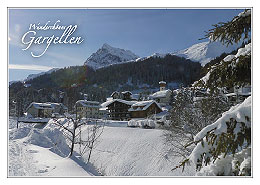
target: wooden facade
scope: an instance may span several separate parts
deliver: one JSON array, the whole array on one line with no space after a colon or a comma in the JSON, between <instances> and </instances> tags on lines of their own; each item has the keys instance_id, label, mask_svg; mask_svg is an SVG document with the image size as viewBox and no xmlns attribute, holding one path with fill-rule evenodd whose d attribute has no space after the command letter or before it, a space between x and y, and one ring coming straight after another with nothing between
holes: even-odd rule
<instances>
[{"instance_id":1,"label":"wooden facade","mask_svg":"<svg viewBox=\"0 0 260 185\"><path fill-rule=\"evenodd\" d=\"M125 101L116 100L114 101L106 107L108 107L108 113L109 119L116 120L129 120L130 118L130 114L128 110L131 106L131 103L129 103Z\"/></svg>"},{"instance_id":2,"label":"wooden facade","mask_svg":"<svg viewBox=\"0 0 260 185\"><path fill-rule=\"evenodd\" d=\"M130 110L130 114L131 118L146 118L154 114L157 114L163 111L161 109L155 102L151 104L148 108L144 109L146 107L144 106L132 106L132 108Z\"/></svg>"}]
</instances>

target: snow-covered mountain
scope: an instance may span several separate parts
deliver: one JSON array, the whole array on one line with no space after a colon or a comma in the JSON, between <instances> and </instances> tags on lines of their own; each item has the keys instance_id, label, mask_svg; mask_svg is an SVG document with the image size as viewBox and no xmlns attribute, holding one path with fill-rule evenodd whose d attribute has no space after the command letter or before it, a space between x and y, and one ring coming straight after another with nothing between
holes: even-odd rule
<instances>
[{"instance_id":1,"label":"snow-covered mountain","mask_svg":"<svg viewBox=\"0 0 260 185\"><path fill-rule=\"evenodd\" d=\"M104 67L115 64L123 63L129 61L134 61L139 57L132 52L131 51L113 47L107 44L104 44L104 45L89 57L84 64L85 65L92 67L94 69L96 69Z\"/></svg>"},{"instance_id":2,"label":"snow-covered mountain","mask_svg":"<svg viewBox=\"0 0 260 185\"><path fill-rule=\"evenodd\" d=\"M97 52L92 54L86 61L84 64L96 69L108 66L110 65L123 63L128 62L135 62L144 60L151 57L159 57L163 58L168 54L175 55L189 59L195 62L200 62L202 66L204 66L213 59L219 56L223 53L229 53L241 46L241 43L230 45L228 47L219 42L211 42L207 41L192 45L192 46L182 50L177 51L170 53L163 54L159 53L155 53L150 56L140 58L136 55L130 51L118 48L115 48L105 43Z\"/></svg>"},{"instance_id":3,"label":"snow-covered mountain","mask_svg":"<svg viewBox=\"0 0 260 185\"><path fill-rule=\"evenodd\" d=\"M175 55L183 57L191 60L196 62L200 62L202 66L204 66L213 59L219 56L223 53L229 53L241 46L241 43L230 45L228 47L219 42L212 42L206 41L208 42L204 42L192 45L192 46L183 50L177 51L170 54Z\"/></svg>"},{"instance_id":4,"label":"snow-covered mountain","mask_svg":"<svg viewBox=\"0 0 260 185\"><path fill-rule=\"evenodd\" d=\"M60 68L55 68L51 69L49 71L43 72L36 74L32 74L28 75L28 77L24 80L25 82L33 79L40 76L45 74L49 74L58 70Z\"/></svg>"}]
</instances>

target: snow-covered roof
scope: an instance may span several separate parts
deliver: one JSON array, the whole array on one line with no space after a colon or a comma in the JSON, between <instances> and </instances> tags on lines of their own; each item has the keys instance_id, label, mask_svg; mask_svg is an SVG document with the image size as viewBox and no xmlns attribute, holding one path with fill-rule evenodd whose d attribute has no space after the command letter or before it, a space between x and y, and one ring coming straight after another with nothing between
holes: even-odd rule
<instances>
[{"instance_id":1,"label":"snow-covered roof","mask_svg":"<svg viewBox=\"0 0 260 185\"><path fill-rule=\"evenodd\" d=\"M162 110L161 106L155 101L153 100L149 100L147 101L143 101L137 102L131 106L131 108L127 111L143 111L150 107L154 102L158 107L158 108Z\"/></svg>"},{"instance_id":2,"label":"snow-covered roof","mask_svg":"<svg viewBox=\"0 0 260 185\"><path fill-rule=\"evenodd\" d=\"M132 105L133 106L146 106L146 105L154 102L154 100L150 100L146 101L140 101Z\"/></svg>"},{"instance_id":3,"label":"snow-covered roof","mask_svg":"<svg viewBox=\"0 0 260 185\"><path fill-rule=\"evenodd\" d=\"M50 102L42 103L33 102L27 107L26 111L26 113L28 109L33 106L34 108L39 109L55 109L55 107L61 106L62 108L67 110L68 108L64 105L61 103L54 103Z\"/></svg>"},{"instance_id":4,"label":"snow-covered roof","mask_svg":"<svg viewBox=\"0 0 260 185\"><path fill-rule=\"evenodd\" d=\"M132 105L138 101L130 101L119 99L112 99L114 100L107 101L101 104L102 107L106 107L110 105L112 103L117 102L115 101L120 102L128 105Z\"/></svg>"},{"instance_id":5,"label":"snow-covered roof","mask_svg":"<svg viewBox=\"0 0 260 185\"><path fill-rule=\"evenodd\" d=\"M101 111L107 111L107 107L102 107L98 109Z\"/></svg>"},{"instance_id":6,"label":"snow-covered roof","mask_svg":"<svg viewBox=\"0 0 260 185\"><path fill-rule=\"evenodd\" d=\"M133 99L138 100L140 98L140 94L132 94L131 97Z\"/></svg>"},{"instance_id":7,"label":"snow-covered roof","mask_svg":"<svg viewBox=\"0 0 260 185\"><path fill-rule=\"evenodd\" d=\"M120 93L118 91L114 91L111 95L111 97L115 94L117 93L118 94Z\"/></svg>"},{"instance_id":8,"label":"snow-covered roof","mask_svg":"<svg viewBox=\"0 0 260 185\"><path fill-rule=\"evenodd\" d=\"M162 98L166 97L168 93L171 93L171 90L168 89L168 90L159 91L149 96L152 98Z\"/></svg>"},{"instance_id":9,"label":"snow-covered roof","mask_svg":"<svg viewBox=\"0 0 260 185\"><path fill-rule=\"evenodd\" d=\"M166 82L164 81L160 81L159 84L166 84Z\"/></svg>"},{"instance_id":10,"label":"snow-covered roof","mask_svg":"<svg viewBox=\"0 0 260 185\"><path fill-rule=\"evenodd\" d=\"M125 91L121 93L123 94L127 94L128 93L132 95L133 94L129 91Z\"/></svg>"},{"instance_id":11,"label":"snow-covered roof","mask_svg":"<svg viewBox=\"0 0 260 185\"><path fill-rule=\"evenodd\" d=\"M75 103L78 104L79 103L80 104L84 107L92 107L99 108L100 107L100 103L96 101L91 101L83 100L79 100Z\"/></svg>"},{"instance_id":12,"label":"snow-covered roof","mask_svg":"<svg viewBox=\"0 0 260 185\"><path fill-rule=\"evenodd\" d=\"M105 102L101 104L101 107L104 107L102 108L106 107L114 101L114 99L110 99Z\"/></svg>"},{"instance_id":13,"label":"snow-covered roof","mask_svg":"<svg viewBox=\"0 0 260 185\"><path fill-rule=\"evenodd\" d=\"M54 109L54 105L53 105L50 103L39 103L33 102L28 106L31 107L32 106L37 109Z\"/></svg>"}]
</instances>

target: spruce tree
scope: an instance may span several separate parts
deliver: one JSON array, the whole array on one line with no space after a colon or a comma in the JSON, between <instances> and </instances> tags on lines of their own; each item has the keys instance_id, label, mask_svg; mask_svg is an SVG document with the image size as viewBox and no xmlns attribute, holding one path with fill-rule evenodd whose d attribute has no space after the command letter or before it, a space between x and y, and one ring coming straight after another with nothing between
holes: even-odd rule
<instances>
[{"instance_id":1,"label":"spruce tree","mask_svg":"<svg viewBox=\"0 0 260 185\"><path fill-rule=\"evenodd\" d=\"M194 163L197 171L197 175L225 175L232 176L241 175L251 176L251 97L248 97L244 102L233 107L222 115L218 120L204 128L197 134L192 142L187 144L186 147L196 144L190 156L185 159L177 166L173 169L177 169L183 167L190 162ZM213 65L207 75L195 84L197 86L202 86L211 89L218 89L227 86L231 87L237 85L251 84L251 45L250 43L239 49L237 55L230 55L217 65ZM225 44L237 43L242 39L249 39L251 28L251 10L246 10L228 22L216 24L213 29L209 30L205 36L209 38L213 41L219 40Z\"/></svg>"}]
</instances>

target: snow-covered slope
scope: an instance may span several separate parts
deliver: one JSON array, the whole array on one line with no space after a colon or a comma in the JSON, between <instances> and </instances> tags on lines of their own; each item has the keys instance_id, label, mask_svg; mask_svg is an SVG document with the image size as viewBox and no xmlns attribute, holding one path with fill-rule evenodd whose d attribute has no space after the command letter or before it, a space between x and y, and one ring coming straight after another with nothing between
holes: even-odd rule
<instances>
[{"instance_id":1,"label":"snow-covered slope","mask_svg":"<svg viewBox=\"0 0 260 185\"><path fill-rule=\"evenodd\" d=\"M101 48L97 50L97 52L92 54L86 61L86 62L83 64L91 67L94 69L96 69L104 67L115 64L117 64L129 61L134 61L139 57L130 51L118 48L115 48L107 44L104 44Z\"/></svg>"},{"instance_id":2,"label":"snow-covered slope","mask_svg":"<svg viewBox=\"0 0 260 185\"><path fill-rule=\"evenodd\" d=\"M115 127L105 126L104 130L101 136L98 140L90 160L93 165L104 175L109 176L192 176L195 174L195 170L194 166L186 166L184 171L182 174L182 169L171 171L182 159L179 157L173 156L168 152L170 148L164 144L164 136L163 138L164 131L159 129L147 129L123 127ZM82 129L82 137L86 136L87 127ZM82 157L87 159L87 155Z\"/></svg>"},{"instance_id":3,"label":"snow-covered slope","mask_svg":"<svg viewBox=\"0 0 260 185\"><path fill-rule=\"evenodd\" d=\"M230 45L228 47L219 42L212 42L206 41L208 42L204 42L192 45L192 46L183 50L178 51L171 53L171 54L183 57L191 60L196 62L200 62L202 66L203 66L209 62L213 59L219 56L223 53L229 53L234 50L238 48L241 44L242 43Z\"/></svg>"},{"instance_id":4,"label":"snow-covered slope","mask_svg":"<svg viewBox=\"0 0 260 185\"><path fill-rule=\"evenodd\" d=\"M69 154L69 148L62 133L54 125L46 124L48 125L33 124L19 123L19 129L16 128L16 119L10 117L9 122L9 156L8 160L9 172L9 176L86 176L99 175L95 170L91 164L87 164L74 155L72 158L65 157Z\"/></svg>"},{"instance_id":5,"label":"snow-covered slope","mask_svg":"<svg viewBox=\"0 0 260 185\"><path fill-rule=\"evenodd\" d=\"M88 151L83 157L79 157L79 146L76 144L74 154L72 158L65 157L69 154L69 148L63 135L57 127L50 122L46 125L36 124L26 124L20 123L18 130L16 127L16 119L10 118L9 123L9 176L86 176L93 175L120 176L189 176L195 175L195 170L194 166L186 166L184 173L180 170L171 171L171 169L178 165L181 158L173 156L168 152L170 148L164 144L163 130L155 129L150 129L132 128L126 127L127 122L106 121L105 127L102 134L97 140L91 155L90 163L86 163L88 155ZM88 128L93 125L86 125L82 127L82 139L87 136Z\"/></svg>"},{"instance_id":6,"label":"snow-covered slope","mask_svg":"<svg viewBox=\"0 0 260 185\"><path fill-rule=\"evenodd\" d=\"M24 80L25 82L33 79L40 76L45 74L49 74L58 70L60 68L52 68L54 69L50 69L50 70L46 72L42 72L37 74L32 74L28 75L28 77Z\"/></svg>"}]
</instances>

